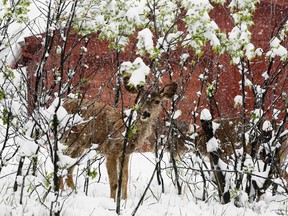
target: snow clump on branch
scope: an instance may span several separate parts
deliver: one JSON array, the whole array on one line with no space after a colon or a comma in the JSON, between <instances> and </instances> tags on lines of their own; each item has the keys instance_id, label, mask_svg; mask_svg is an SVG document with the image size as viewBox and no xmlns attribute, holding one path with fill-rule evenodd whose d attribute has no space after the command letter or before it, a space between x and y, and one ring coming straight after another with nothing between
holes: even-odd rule
<instances>
[{"instance_id":1,"label":"snow clump on branch","mask_svg":"<svg viewBox=\"0 0 288 216\"><path fill-rule=\"evenodd\" d=\"M149 28L146 28L138 32L138 38L137 36L138 41L136 47L137 45L137 49L138 47L137 53L141 55L145 55L147 53L151 56L155 55L153 40L153 35Z\"/></svg>"},{"instance_id":2,"label":"snow clump on branch","mask_svg":"<svg viewBox=\"0 0 288 216\"><path fill-rule=\"evenodd\" d=\"M212 119L212 116L209 110L205 108L205 109L202 110L200 116L200 120L209 121L213 120Z\"/></svg>"},{"instance_id":3,"label":"snow clump on branch","mask_svg":"<svg viewBox=\"0 0 288 216\"><path fill-rule=\"evenodd\" d=\"M281 43L281 39L280 41L277 37L274 37L270 42L270 49L271 47L270 51L267 52L266 56L272 58L276 58L274 57L279 56L282 61L283 61L287 60L288 56L288 52L286 48L279 43Z\"/></svg>"},{"instance_id":4,"label":"snow clump on branch","mask_svg":"<svg viewBox=\"0 0 288 216\"><path fill-rule=\"evenodd\" d=\"M146 81L146 77L148 76L150 72L150 68L143 62L142 58L138 57L137 57L132 64L130 61L126 62L123 62L120 67L120 72L126 74L127 76L128 74L130 78L129 79L128 85L136 86L141 85L145 85Z\"/></svg>"}]
</instances>

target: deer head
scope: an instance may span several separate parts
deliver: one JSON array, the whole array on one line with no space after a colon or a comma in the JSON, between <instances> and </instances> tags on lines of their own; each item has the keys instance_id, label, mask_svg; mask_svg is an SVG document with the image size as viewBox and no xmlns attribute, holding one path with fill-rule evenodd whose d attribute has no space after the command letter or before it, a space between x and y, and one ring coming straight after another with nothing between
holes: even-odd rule
<instances>
[{"instance_id":1,"label":"deer head","mask_svg":"<svg viewBox=\"0 0 288 216\"><path fill-rule=\"evenodd\" d=\"M140 110L140 112L141 118L140 116L140 121L147 121L151 119L154 119L158 117L160 108L161 106L161 102L165 99L171 99L176 92L177 90L177 85L176 83L172 83L167 85L160 90L161 91L153 92L145 91L143 85L136 85L138 86L133 85L129 82L131 74L127 73L124 74L123 79L124 86L127 91L132 94L139 94L140 96L139 105L140 109L141 110L137 109L138 115Z\"/></svg>"},{"instance_id":2,"label":"deer head","mask_svg":"<svg viewBox=\"0 0 288 216\"><path fill-rule=\"evenodd\" d=\"M141 92L141 98L140 98L138 108L136 109L137 113L137 119L133 124L133 128L136 129L136 132L131 139L129 143L130 150L128 151L133 151L137 149L143 145L145 141L151 134L153 129L152 128L156 123L158 119L160 113L162 101L166 99L171 99L176 92L177 88L177 83L172 83L165 86L159 91L150 93L145 91Z\"/></svg>"}]
</instances>

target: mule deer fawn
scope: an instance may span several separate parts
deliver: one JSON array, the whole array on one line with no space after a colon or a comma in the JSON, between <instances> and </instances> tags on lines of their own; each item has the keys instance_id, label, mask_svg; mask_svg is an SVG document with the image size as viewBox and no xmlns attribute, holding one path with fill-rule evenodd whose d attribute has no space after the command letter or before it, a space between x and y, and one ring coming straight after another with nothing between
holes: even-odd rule
<instances>
[{"instance_id":1,"label":"mule deer fawn","mask_svg":"<svg viewBox=\"0 0 288 216\"><path fill-rule=\"evenodd\" d=\"M66 136L66 143L68 146L66 154L71 156L73 158L78 158L83 154L85 150L90 148L93 144L98 144L97 151L106 157L106 164L110 186L110 197L115 200L118 181L118 172L120 165L123 148L124 138L124 133L127 128L123 113L120 109L114 108L108 104L85 100L81 105L75 99L69 99L64 102L63 106L67 111L69 113L79 112L85 122L72 127L70 132ZM157 119L160 113L161 103L164 99L171 99L176 92L177 88L177 83L172 83L167 85L159 91L149 94L149 92L142 90L140 97L139 108L135 109L137 113L136 119L130 127L133 131L132 136L129 135L123 172L122 184L121 186L123 199L127 199L128 166L129 160L129 155L135 151L141 148L147 138L152 132L152 127L157 123ZM75 166L71 166L68 170L67 178L66 182L68 187L75 188L73 177L73 170ZM136 93L135 89L125 88L132 93ZM63 178L59 181L63 188Z\"/></svg>"},{"instance_id":2,"label":"mule deer fawn","mask_svg":"<svg viewBox=\"0 0 288 216\"><path fill-rule=\"evenodd\" d=\"M243 156L242 141L241 133L246 133L246 142L248 140L246 151L254 162L261 160L265 165L261 168L266 169L265 167L270 166L270 170L267 178L262 186L258 186L255 181L254 187L256 192L251 199L259 198L271 184L273 175L279 176L286 180L286 185L288 182L288 176L286 172L286 168L285 161L288 154L288 140L286 136L273 137L273 127L267 127L270 123L267 121L262 120L253 126L248 123L244 126L240 118L217 119L209 123L202 121L202 127L197 129L197 148L203 155L207 155L210 159L210 161L215 167L219 158L228 163L230 161ZM211 135L207 134L207 125L210 124L210 127L214 128L213 135L219 142L219 148L212 152L208 152L206 144L207 142L207 136L211 137ZM219 172L213 175L220 175L221 179L218 185L220 192L220 197L224 195L224 191L225 181ZM215 160L211 159L215 155L217 159L215 164ZM219 125L213 127L212 124ZM258 171L262 172L265 170L260 170ZM255 169L257 169L255 164Z\"/></svg>"},{"instance_id":3,"label":"mule deer fawn","mask_svg":"<svg viewBox=\"0 0 288 216\"><path fill-rule=\"evenodd\" d=\"M214 136L218 139L220 144L219 153L219 157L224 161L229 160L229 156L233 155L238 150L242 148L242 140L241 133L245 132L246 136L247 146L246 152L253 157L259 157L261 149L261 144L268 141L272 138L272 127L268 130L263 130L263 123L266 121L262 121L252 127L248 121L245 126L245 131L243 131L244 126L243 125L240 118L224 118L222 119L216 119L212 122L214 130ZM205 132L202 127L199 127L196 132L197 134L197 147L202 154L207 155L208 153L206 149L206 136ZM283 163L285 159L288 154L288 141L287 136L280 136L276 138L278 139L281 145L280 150L277 156L278 156ZM256 136L250 131L257 130L258 134L257 133L258 139L256 144L255 142L255 148L253 153L252 136Z\"/></svg>"}]
</instances>

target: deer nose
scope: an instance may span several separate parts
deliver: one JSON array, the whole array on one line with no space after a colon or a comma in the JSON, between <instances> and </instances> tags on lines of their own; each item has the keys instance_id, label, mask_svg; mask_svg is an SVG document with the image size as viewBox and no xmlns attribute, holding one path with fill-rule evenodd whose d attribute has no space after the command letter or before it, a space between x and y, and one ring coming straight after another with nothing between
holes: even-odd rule
<instances>
[{"instance_id":1,"label":"deer nose","mask_svg":"<svg viewBox=\"0 0 288 216\"><path fill-rule=\"evenodd\" d=\"M142 114L142 119L145 119L150 117L151 116L150 112L144 111Z\"/></svg>"}]
</instances>

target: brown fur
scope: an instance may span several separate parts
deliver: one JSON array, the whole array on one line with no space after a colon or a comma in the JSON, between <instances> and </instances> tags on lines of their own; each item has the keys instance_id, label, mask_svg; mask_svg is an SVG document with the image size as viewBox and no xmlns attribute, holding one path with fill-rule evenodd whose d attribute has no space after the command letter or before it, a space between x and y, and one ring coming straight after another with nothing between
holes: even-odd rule
<instances>
[{"instance_id":1,"label":"brown fur","mask_svg":"<svg viewBox=\"0 0 288 216\"><path fill-rule=\"evenodd\" d=\"M214 120L215 123L220 124L219 128L214 132L214 136L220 141L220 148L218 152L219 156L223 161L227 162L236 151L242 148L242 140L241 133L244 128L240 118L236 118L232 119L221 119L223 120L218 119ZM278 174L288 182L288 175L284 168L286 168L284 163L286 158L288 154L288 140L285 136L279 139L281 146L274 159L278 161L280 164L280 170L278 170ZM255 158L259 158L263 159L260 150L260 144L264 142L264 136L273 132L271 131L265 132L261 130L262 124L264 122L260 122L257 129L260 133L259 138L256 144L254 154L252 151L252 144L248 143L246 147L246 152ZM206 150L206 136L203 129L201 127L196 130L198 135L197 138L197 149L204 155L209 156ZM250 131L251 127L248 122L245 127L245 131ZM275 169L279 168L279 167L275 167Z\"/></svg>"},{"instance_id":2,"label":"brown fur","mask_svg":"<svg viewBox=\"0 0 288 216\"><path fill-rule=\"evenodd\" d=\"M217 119L212 122L219 125L218 130L217 128L214 132L214 136L219 140L221 145L220 148L220 156L222 160L227 161L227 157L231 156L234 152L234 149L239 149L242 147L241 142L241 131L243 130L243 126L240 120L241 119L224 119L220 121L221 120ZM203 129L201 127L197 129L196 133L198 134L197 139L197 146L200 152L205 155L208 155L206 148L206 135Z\"/></svg>"},{"instance_id":3,"label":"brown fur","mask_svg":"<svg viewBox=\"0 0 288 216\"><path fill-rule=\"evenodd\" d=\"M185 144L187 140L190 140L189 135L189 123L186 121L181 120L183 121L175 122L170 126L166 126L163 124L158 125L153 127L153 130L151 134L147 139L147 141L149 145L149 149L154 152L156 147L159 149L163 147L168 151L173 151L174 155L177 157L181 157L184 153L188 151L188 149ZM162 141L164 143L161 143L161 136L164 135L164 137ZM170 141L168 142L167 143L166 137ZM172 147L174 149L169 149Z\"/></svg>"},{"instance_id":4,"label":"brown fur","mask_svg":"<svg viewBox=\"0 0 288 216\"><path fill-rule=\"evenodd\" d=\"M78 112L82 117L85 123L79 124L71 128L71 131L68 131L65 137L64 141L68 146L66 154L71 156L73 158L77 158L83 155L84 151L90 148L92 143L98 144L97 151L106 157L106 163L110 186L110 196L115 200L118 181L118 171L120 164L123 149L124 135L126 129L123 114L121 110L112 107L104 103L89 101L83 101L80 103L73 99L69 99L64 102L63 106L69 114ZM140 109L137 109L137 118L131 127L134 132L129 138L127 148L125 162L123 169L122 190L122 198L127 199L128 166L129 160L129 155L133 152L141 148L147 138L152 132L152 127L156 124L160 111L162 100L171 98L176 93L177 85L174 83L167 85L159 92L152 94L151 97L141 97ZM68 169L68 173L66 182L69 187L74 188L73 173L74 165ZM63 189L63 180L61 179L60 185Z\"/></svg>"}]
</instances>

